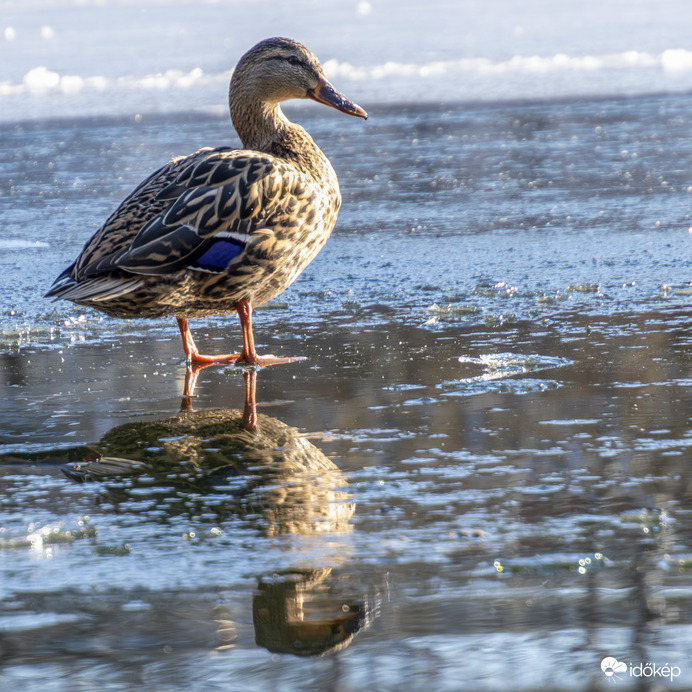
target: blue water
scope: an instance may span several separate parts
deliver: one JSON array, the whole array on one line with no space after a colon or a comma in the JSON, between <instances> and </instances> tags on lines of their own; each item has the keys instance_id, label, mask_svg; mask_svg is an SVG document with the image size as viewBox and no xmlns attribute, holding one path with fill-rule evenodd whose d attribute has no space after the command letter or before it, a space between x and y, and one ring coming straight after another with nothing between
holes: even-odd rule
<instances>
[{"instance_id":1,"label":"blue water","mask_svg":"<svg viewBox=\"0 0 692 692\"><path fill-rule=\"evenodd\" d=\"M648 3L434 3L425 7L387 3L190 3L0 3L0 567L0 687L21 690L330 690L591 690L615 688L600 666L605 657L679 667L659 688L689 690L691 546L689 459L692 442L690 384L692 130L687 37L679 2ZM41 296L94 230L142 177L174 155L237 142L223 106L232 63L257 37L288 34L306 42L327 63L333 82L370 112L367 123L298 103L285 108L327 152L341 181L343 204L336 230L323 251L291 288L255 315L259 351L307 359L257 373L258 435L247 437L240 423L247 387L241 372L220 366L201 370L193 400L181 399L186 374L174 320L123 321ZM197 341L208 352L229 352L240 346L236 319L192 320ZM628 667L616 688L643 689Z\"/></svg>"}]
</instances>

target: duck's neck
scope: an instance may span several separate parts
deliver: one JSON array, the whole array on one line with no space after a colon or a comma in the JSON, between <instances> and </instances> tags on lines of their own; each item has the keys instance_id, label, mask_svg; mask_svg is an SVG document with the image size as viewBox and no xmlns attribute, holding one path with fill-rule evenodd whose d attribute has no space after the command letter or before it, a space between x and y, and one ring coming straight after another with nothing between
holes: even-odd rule
<instances>
[{"instance_id":1,"label":"duck's neck","mask_svg":"<svg viewBox=\"0 0 692 692\"><path fill-rule=\"evenodd\" d=\"M278 104L269 104L263 101L234 98L234 93L231 91L230 100L231 119L240 138L244 148L260 151L265 151L289 123L283 114Z\"/></svg>"},{"instance_id":2,"label":"duck's neck","mask_svg":"<svg viewBox=\"0 0 692 692\"><path fill-rule=\"evenodd\" d=\"M278 103L273 104L258 100L254 101L234 99L231 92L230 105L232 121L244 148L271 154L291 161L304 171L313 175L320 176L325 165L331 170L329 162L307 132L300 126L288 120L283 113Z\"/></svg>"}]
</instances>

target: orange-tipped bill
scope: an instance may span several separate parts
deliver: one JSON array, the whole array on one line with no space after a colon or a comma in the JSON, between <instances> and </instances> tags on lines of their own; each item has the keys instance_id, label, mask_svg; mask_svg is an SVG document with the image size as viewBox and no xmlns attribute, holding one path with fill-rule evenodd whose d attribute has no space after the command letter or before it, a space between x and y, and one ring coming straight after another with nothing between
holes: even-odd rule
<instances>
[{"instance_id":1,"label":"orange-tipped bill","mask_svg":"<svg viewBox=\"0 0 692 692\"><path fill-rule=\"evenodd\" d=\"M308 97L318 102L332 107L347 114L360 117L367 119L367 115L366 111L339 92L334 89L334 87L323 77L315 88L307 92Z\"/></svg>"}]
</instances>

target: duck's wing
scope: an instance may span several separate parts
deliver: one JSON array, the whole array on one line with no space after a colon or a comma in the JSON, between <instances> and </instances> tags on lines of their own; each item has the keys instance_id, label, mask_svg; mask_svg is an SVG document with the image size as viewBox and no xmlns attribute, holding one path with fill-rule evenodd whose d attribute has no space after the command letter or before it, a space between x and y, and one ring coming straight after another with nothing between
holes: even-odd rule
<instances>
[{"instance_id":1,"label":"duck's wing","mask_svg":"<svg viewBox=\"0 0 692 692\"><path fill-rule=\"evenodd\" d=\"M101 301L123 293L125 281L131 285L140 277L173 274L183 269L217 273L229 270L233 264L243 262L265 236L268 228L277 214L285 218L287 214L299 225L309 206L310 187L299 172L289 165L269 155L251 151L216 149L198 153L178 161L172 170L165 167L141 185L121 206L130 218L145 205L149 205L150 213L135 235L124 242L109 238L108 227L116 228L123 224L117 211L87 245L75 264L59 277L49 295L82 301L93 299Z\"/></svg>"},{"instance_id":2,"label":"duck's wing","mask_svg":"<svg viewBox=\"0 0 692 692\"><path fill-rule=\"evenodd\" d=\"M72 267L65 271L72 270L73 278L78 278L87 266L92 265L105 258L125 252L144 227L170 206L170 200L159 199L160 193L179 177L186 169L214 155L232 154L234 150L230 148L205 148L187 156L175 158L157 170L139 184L120 204L101 227L87 242Z\"/></svg>"},{"instance_id":3,"label":"duck's wing","mask_svg":"<svg viewBox=\"0 0 692 692\"><path fill-rule=\"evenodd\" d=\"M135 237L150 220L163 212L170 203L157 200L158 194L179 176L181 169L214 151L210 148L205 148L188 156L175 158L157 170L139 184L121 203L105 222L86 243L75 261L57 277L45 297L65 298L80 300L79 295L75 292L78 285L88 294L90 288L80 283L84 268L90 265L94 265L105 258L115 256L127 250ZM133 286L135 282L121 282L123 292Z\"/></svg>"}]
</instances>

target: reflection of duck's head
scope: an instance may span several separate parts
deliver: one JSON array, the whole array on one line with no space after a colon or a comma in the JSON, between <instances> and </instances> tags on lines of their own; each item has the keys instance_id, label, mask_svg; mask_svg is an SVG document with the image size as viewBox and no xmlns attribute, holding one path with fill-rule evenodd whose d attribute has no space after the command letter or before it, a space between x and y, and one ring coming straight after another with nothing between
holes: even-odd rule
<instances>
[{"instance_id":1,"label":"reflection of duck's head","mask_svg":"<svg viewBox=\"0 0 692 692\"><path fill-rule=\"evenodd\" d=\"M368 608L364 599L343 598L331 593L329 583L331 568L305 570L273 575L271 581L260 581L259 592L253 599L253 617L256 643L275 653L288 653L300 656L317 656L335 652L348 646L357 632L369 622Z\"/></svg>"},{"instance_id":2,"label":"reflection of duck's head","mask_svg":"<svg viewBox=\"0 0 692 692\"><path fill-rule=\"evenodd\" d=\"M165 419L129 423L110 430L97 445L98 451L85 461L61 468L74 481L117 481L106 484L110 501L116 506L137 497L137 510L128 505L128 511L146 511L150 504L158 513L164 506L168 514L199 515L200 511L213 512L219 520L231 515L252 516L266 534L289 533L311 534L347 530L354 508L343 488L346 484L344 476L334 464L298 430L270 416L255 414L253 401L252 425L248 425L248 411L230 410L186 411ZM150 493L151 503L145 502Z\"/></svg>"}]
</instances>

